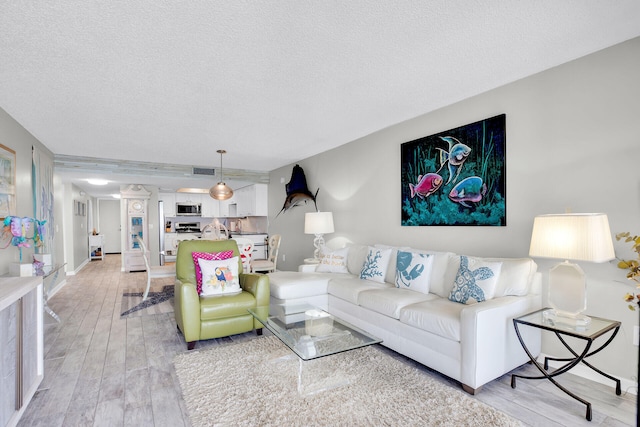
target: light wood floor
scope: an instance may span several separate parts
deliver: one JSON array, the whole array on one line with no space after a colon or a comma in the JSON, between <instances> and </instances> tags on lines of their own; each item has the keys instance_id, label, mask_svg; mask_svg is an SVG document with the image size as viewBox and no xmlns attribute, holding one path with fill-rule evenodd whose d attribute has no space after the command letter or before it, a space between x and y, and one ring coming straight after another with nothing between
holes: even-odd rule
<instances>
[{"instance_id":1,"label":"light wood floor","mask_svg":"<svg viewBox=\"0 0 640 427\"><path fill-rule=\"evenodd\" d=\"M108 255L104 261L92 261L77 275L68 277L66 286L50 299L49 305L63 320L59 324L45 313L45 376L40 388L24 414L19 426L189 426L188 417L172 362L174 355L186 351L186 345L176 329L170 302L151 308L124 319L120 317L123 291L144 287L146 278L145 273L120 273L120 255ZM559 382L593 403L593 422L586 422L584 406L563 394L547 381L519 380L517 389L511 389L508 374L484 386L476 398L518 419L526 426L635 426L635 396L623 393L620 397L615 395L613 388L567 374ZM196 348L203 349L238 341L259 339L253 332L199 343ZM459 388L458 384L387 349L393 356L419 367L426 374ZM166 284L166 279L153 279L153 284ZM534 372L534 367L526 365L520 371Z\"/></svg>"}]
</instances>

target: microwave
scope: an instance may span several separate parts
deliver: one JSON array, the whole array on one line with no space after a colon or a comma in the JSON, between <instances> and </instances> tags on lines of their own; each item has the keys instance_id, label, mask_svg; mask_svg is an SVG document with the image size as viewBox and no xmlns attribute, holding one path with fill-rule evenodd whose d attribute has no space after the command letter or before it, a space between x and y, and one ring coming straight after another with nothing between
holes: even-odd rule
<instances>
[{"instance_id":1,"label":"microwave","mask_svg":"<svg viewBox=\"0 0 640 427\"><path fill-rule=\"evenodd\" d=\"M201 216L202 212L200 203L180 202L176 204L176 216Z\"/></svg>"}]
</instances>

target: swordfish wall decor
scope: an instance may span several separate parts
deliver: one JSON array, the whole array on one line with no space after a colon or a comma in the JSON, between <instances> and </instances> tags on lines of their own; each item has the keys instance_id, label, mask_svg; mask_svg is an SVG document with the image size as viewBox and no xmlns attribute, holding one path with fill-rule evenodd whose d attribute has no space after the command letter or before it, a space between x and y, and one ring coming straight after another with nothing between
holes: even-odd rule
<instances>
[{"instance_id":1,"label":"swordfish wall decor","mask_svg":"<svg viewBox=\"0 0 640 427\"><path fill-rule=\"evenodd\" d=\"M506 226L505 130L506 116L502 114L494 117L401 144L401 225L410 226L448 225L453 226L471 225L476 226Z\"/></svg>"}]
</instances>

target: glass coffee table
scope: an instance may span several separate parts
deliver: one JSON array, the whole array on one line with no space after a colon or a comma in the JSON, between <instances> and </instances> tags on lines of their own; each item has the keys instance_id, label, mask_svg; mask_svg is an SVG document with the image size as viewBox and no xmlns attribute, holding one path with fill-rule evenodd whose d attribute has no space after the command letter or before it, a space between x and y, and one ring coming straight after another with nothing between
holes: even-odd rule
<instances>
[{"instance_id":1,"label":"glass coffee table","mask_svg":"<svg viewBox=\"0 0 640 427\"><path fill-rule=\"evenodd\" d=\"M293 352L299 360L298 389L301 394L307 395L348 384L348 378L322 366L327 367L327 363L312 363L317 359L382 342L383 341L354 326L316 307L306 304L294 305L271 305L268 311L264 306L249 310L250 313ZM276 360L288 360L292 358L287 356Z\"/></svg>"}]
</instances>

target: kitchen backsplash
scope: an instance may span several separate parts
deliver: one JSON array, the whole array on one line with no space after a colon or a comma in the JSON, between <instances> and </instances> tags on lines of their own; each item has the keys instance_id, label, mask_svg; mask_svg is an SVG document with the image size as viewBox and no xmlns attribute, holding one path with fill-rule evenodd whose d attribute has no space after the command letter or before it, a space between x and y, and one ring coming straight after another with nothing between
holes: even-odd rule
<instances>
[{"instance_id":1,"label":"kitchen backsplash","mask_svg":"<svg viewBox=\"0 0 640 427\"><path fill-rule=\"evenodd\" d=\"M257 216L253 217L238 218L234 218L230 217L226 218L217 218L226 227L230 232L241 233L267 233L268 225L268 218L265 216ZM171 232L176 223L184 222L187 223L199 222L201 230L206 225L214 221L216 218L207 217L181 216L176 216L174 217L165 217L165 224L170 222L172 227Z\"/></svg>"}]
</instances>

